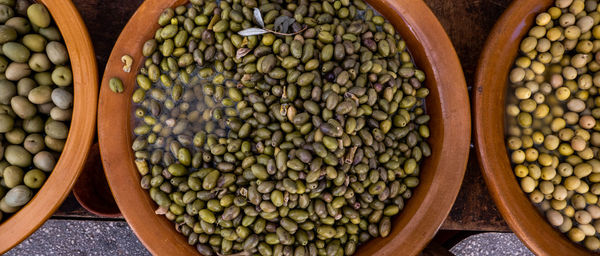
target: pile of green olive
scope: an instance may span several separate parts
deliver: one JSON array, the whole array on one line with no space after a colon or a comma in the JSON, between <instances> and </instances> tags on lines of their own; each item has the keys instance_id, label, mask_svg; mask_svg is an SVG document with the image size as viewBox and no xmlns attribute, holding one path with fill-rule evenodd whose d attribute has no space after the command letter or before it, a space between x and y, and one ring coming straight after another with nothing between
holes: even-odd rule
<instances>
[{"instance_id":1,"label":"pile of green olive","mask_svg":"<svg viewBox=\"0 0 600 256\"><path fill-rule=\"evenodd\" d=\"M33 4L26 0L0 0L0 179L0 218L16 212L29 202L37 190L42 187L48 174L53 170L63 148L68 134L73 102L72 73L69 67L69 58L60 33L45 6L38 4Z\"/></svg>"},{"instance_id":2,"label":"pile of green olive","mask_svg":"<svg viewBox=\"0 0 600 256\"><path fill-rule=\"evenodd\" d=\"M513 168L523 190L545 215L549 223L567 235L569 239L594 251L600 249L600 205L598 199L600 192L600 162L598 158L600 146L600 96L600 6L597 0L556 0L554 6L536 16L535 24L520 44L520 53L509 76L509 95L507 99L507 143Z\"/></svg>"},{"instance_id":3,"label":"pile of green olive","mask_svg":"<svg viewBox=\"0 0 600 256\"><path fill-rule=\"evenodd\" d=\"M424 100L430 92L423 84L426 75L415 67L403 41L390 23L376 13L361 0L310 1L230 0L192 0L190 5L165 10L160 16L155 37L144 44L142 52L146 58L136 80L138 85L133 94L135 122L132 147L141 177L141 185L158 205L156 214L164 214L203 256L238 253L242 255L353 255L359 245L373 238L388 236L392 229L392 218L399 213L419 182L420 163L432 153L426 140L430 135ZM110 85L114 92L121 92L123 84L119 79L112 79Z\"/></svg>"}]
</instances>

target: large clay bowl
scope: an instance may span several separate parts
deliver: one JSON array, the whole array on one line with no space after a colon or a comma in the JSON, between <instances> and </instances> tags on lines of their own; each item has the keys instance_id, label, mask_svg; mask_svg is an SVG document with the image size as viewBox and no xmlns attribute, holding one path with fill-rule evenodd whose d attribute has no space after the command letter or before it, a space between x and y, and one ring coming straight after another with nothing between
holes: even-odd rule
<instances>
[{"instance_id":1,"label":"large clay bowl","mask_svg":"<svg viewBox=\"0 0 600 256\"><path fill-rule=\"evenodd\" d=\"M86 27L77 10L70 0L41 0L40 2L46 5L62 34L68 50L73 73L74 87L74 105L72 121L64 150L53 171L46 182L36 195L26 206L0 225L0 254L6 252L29 236L51 216L68 195L77 179L88 154L88 150L93 140L96 124L98 78L96 61L91 41Z\"/></svg>"},{"instance_id":2,"label":"large clay bowl","mask_svg":"<svg viewBox=\"0 0 600 256\"><path fill-rule=\"evenodd\" d=\"M357 255L417 255L432 238L448 214L455 200L463 178L468 157L470 137L470 118L468 94L461 66L451 42L440 24L422 0L372 0L368 2L392 22L406 41L419 67L424 69L428 78L427 85L432 92L428 100L428 112L432 115L430 143L434 154L424 163L420 185L400 215L395 219L391 234L386 239L376 239L359 248ZM135 84L135 72L127 73L122 72L121 55L128 54L136 60L133 69L137 71L143 62L141 51L143 43L154 35L158 25L155 21L164 8L187 3L183 0L148 0L141 5L121 34L108 61L101 88L99 107L99 139L102 158L109 184L122 213L139 238L152 253L158 255L172 255L197 254L195 248L187 244L187 239L175 231L174 226L165 218L154 213L157 207L146 192L139 187L140 176L134 165L134 156L130 146L132 141L131 124L131 98ZM111 77L122 78L126 88L121 95L110 91L108 82Z\"/></svg>"},{"instance_id":3,"label":"large clay bowl","mask_svg":"<svg viewBox=\"0 0 600 256\"><path fill-rule=\"evenodd\" d=\"M530 249L538 255L582 255L591 254L587 250L573 243L552 227L538 211L521 189L511 167L505 143L504 123L508 73L517 55L520 42L531 27L537 14L549 8L554 1L549 0L539 1L514 1L501 17L493 29L487 41L479 63L476 80L476 87L474 91L474 106L476 142L479 160L486 183L499 210L510 227L525 244Z\"/></svg>"}]
</instances>

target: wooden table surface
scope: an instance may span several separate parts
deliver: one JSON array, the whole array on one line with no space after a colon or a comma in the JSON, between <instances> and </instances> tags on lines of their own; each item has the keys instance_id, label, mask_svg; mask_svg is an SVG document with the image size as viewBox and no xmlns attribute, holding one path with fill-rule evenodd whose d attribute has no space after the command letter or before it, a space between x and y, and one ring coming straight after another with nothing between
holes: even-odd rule
<instances>
[{"instance_id":1,"label":"wooden table surface","mask_svg":"<svg viewBox=\"0 0 600 256\"><path fill-rule=\"evenodd\" d=\"M462 63L469 89L473 86L474 75L481 50L489 32L497 19L512 1L506 0L425 0L445 28L453 42ZM481 174L473 147L471 155L463 185L457 200L448 218L442 226L444 230L488 231L511 231L508 227L497 210L487 190ZM73 0L88 27L95 49L98 62L100 78L114 43L120 32L136 9L144 1L140 0ZM56 213L53 218L86 219L93 219L102 218L88 212L79 205L72 195L70 196ZM402 1L420 1L418 0L398 0Z\"/></svg>"}]
</instances>

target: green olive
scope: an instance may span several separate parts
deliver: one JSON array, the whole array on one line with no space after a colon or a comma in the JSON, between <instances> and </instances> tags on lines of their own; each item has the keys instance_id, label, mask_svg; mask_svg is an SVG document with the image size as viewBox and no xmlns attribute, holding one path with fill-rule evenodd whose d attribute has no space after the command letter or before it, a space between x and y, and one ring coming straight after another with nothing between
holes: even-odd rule
<instances>
[{"instance_id":1,"label":"green olive","mask_svg":"<svg viewBox=\"0 0 600 256\"><path fill-rule=\"evenodd\" d=\"M32 157L30 153L22 147L20 146L14 145L10 145L6 147L4 155L5 155L5 159L12 165L18 166L21 167L27 167L31 165L32 161Z\"/></svg>"},{"instance_id":2,"label":"green olive","mask_svg":"<svg viewBox=\"0 0 600 256\"><path fill-rule=\"evenodd\" d=\"M52 101L58 108L63 109L69 109L72 107L73 103L73 95L68 91L62 88L57 88L53 90L52 89L51 97Z\"/></svg>"},{"instance_id":3,"label":"green olive","mask_svg":"<svg viewBox=\"0 0 600 256\"><path fill-rule=\"evenodd\" d=\"M46 38L38 34L28 34L23 37L23 44L30 50L36 53L41 53L45 51L47 42Z\"/></svg>"},{"instance_id":4,"label":"green olive","mask_svg":"<svg viewBox=\"0 0 600 256\"><path fill-rule=\"evenodd\" d=\"M64 87L69 85L72 84L73 80L73 76L70 68L63 66L58 66L53 70L52 75L52 80L56 85Z\"/></svg>"},{"instance_id":5,"label":"green olive","mask_svg":"<svg viewBox=\"0 0 600 256\"><path fill-rule=\"evenodd\" d=\"M31 22L33 24L38 27L43 28L45 28L49 26L51 22L51 18L49 13L45 6L41 4L32 4L27 10L27 15Z\"/></svg>"},{"instance_id":6,"label":"green olive","mask_svg":"<svg viewBox=\"0 0 600 256\"><path fill-rule=\"evenodd\" d=\"M22 183L24 173L22 169L16 166L10 166L5 168L3 172L3 176L4 184L9 188L13 188Z\"/></svg>"},{"instance_id":7,"label":"green olive","mask_svg":"<svg viewBox=\"0 0 600 256\"><path fill-rule=\"evenodd\" d=\"M47 151L42 151L38 153L33 157L33 162L34 166L43 171L48 172L52 171L53 170L56 163L56 161L53 155Z\"/></svg>"},{"instance_id":8,"label":"green olive","mask_svg":"<svg viewBox=\"0 0 600 256\"><path fill-rule=\"evenodd\" d=\"M17 89L14 83L11 82L7 80L0 80L0 104L6 105L10 104L10 101L13 96L17 95Z\"/></svg>"},{"instance_id":9,"label":"green olive","mask_svg":"<svg viewBox=\"0 0 600 256\"><path fill-rule=\"evenodd\" d=\"M62 43L54 41L50 42L46 45L46 53L51 62L56 65L65 65L68 60L68 53L66 48Z\"/></svg>"},{"instance_id":10,"label":"green olive","mask_svg":"<svg viewBox=\"0 0 600 256\"><path fill-rule=\"evenodd\" d=\"M0 28L0 43L4 44L5 43L16 40L17 38L17 31L12 27L4 25L1 25Z\"/></svg>"},{"instance_id":11,"label":"green olive","mask_svg":"<svg viewBox=\"0 0 600 256\"><path fill-rule=\"evenodd\" d=\"M23 180L24 184L28 187L32 189L39 189L44 183L46 179L46 177L45 173L40 170L36 169L33 169L25 173Z\"/></svg>"},{"instance_id":12,"label":"green olive","mask_svg":"<svg viewBox=\"0 0 600 256\"><path fill-rule=\"evenodd\" d=\"M23 35L28 33L32 30L29 20L23 17L13 17L6 21L5 25L11 27L16 30L18 34Z\"/></svg>"},{"instance_id":13,"label":"green olive","mask_svg":"<svg viewBox=\"0 0 600 256\"><path fill-rule=\"evenodd\" d=\"M11 60L15 62L19 62L21 63L29 61L30 53L29 49L23 45L19 43L15 42L8 42L2 45L2 52Z\"/></svg>"},{"instance_id":14,"label":"green olive","mask_svg":"<svg viewBox=\"0 0 600 256\"><path fill-rule=\"evenodd\" d=\"M8 191L3 199L8 206L13 207L20 207L24 205L30 201L33 196L33 192L26 186L22 185L19 185L14 187Z\"/></svg>"},{"instance_id":15,"label":"green olive","mask_svg":"<svg viewBox=\"0 0 600 256\"><path fill-rule=\"evenodd\" d=\"M29 60L29 65L32 70L36 72L41 72L48 71L51 67L52 64L46 55L42 53L34 53Z\"/></svg>"},{"instance_id":16,"label":"green olive","mask_svg":"<svg viewBox=\"0 0 600 256\"><path fill-rule=\"evenodd\" d=\"M52 88L49 86L40 86L35 88L34 88L30 91L28 95L28 99L31 103L39 105L39 104L43 104L47 103L51 101Z\"/></svg>"}]
</instances>

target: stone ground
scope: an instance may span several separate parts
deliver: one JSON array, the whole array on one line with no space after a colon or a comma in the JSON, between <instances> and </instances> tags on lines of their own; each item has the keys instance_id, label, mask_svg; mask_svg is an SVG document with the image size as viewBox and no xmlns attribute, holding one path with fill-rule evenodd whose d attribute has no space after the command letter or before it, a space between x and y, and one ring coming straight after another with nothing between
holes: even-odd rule
<instances>
[{"instance_id":1,"label":"stone ground","mask_svg":"<svg viewBox=\"0 0 600 256\"><path fill-rule=\"evenodd\" d=\"M66 255L75 256L98 255L151 255L138 240L126 223L121 221L83 221L50 219L30 237L13 249L4 255L11 256L29 255L33 256L42 255ZM512 256L521 255L528 256L533 255L512 233L485 233L469 237L452 248L451 252L458 256L508 255Z\"/></svg>"},{"instance_id":2,"label":"stone ground","mask_svg":"<svg viewBox=\"0 0 600 256\"><path fill-rule=\"evenodd\" d=\"M488 255L499 256L518 256L533 256L534 254L530 252L514 234L510 233L482 233L480 234L471 236L459 243L451 249L451 252L458 256L484 256Z\"/></svg>"},{"instance_id":3,"label":"stone ground","mask_svg":"<svg viewBox=\"0 0 600 256\"><path fill-rule=\"evenodd\" d=\"M129 227L126 222L120 221L85 221L63 220L50 219L44 225L31 236L19 245L4 255L10 256L33 255L64 255L75 256L98 255L151 255L139 241Z\"/></svg>"}]
</instances>

